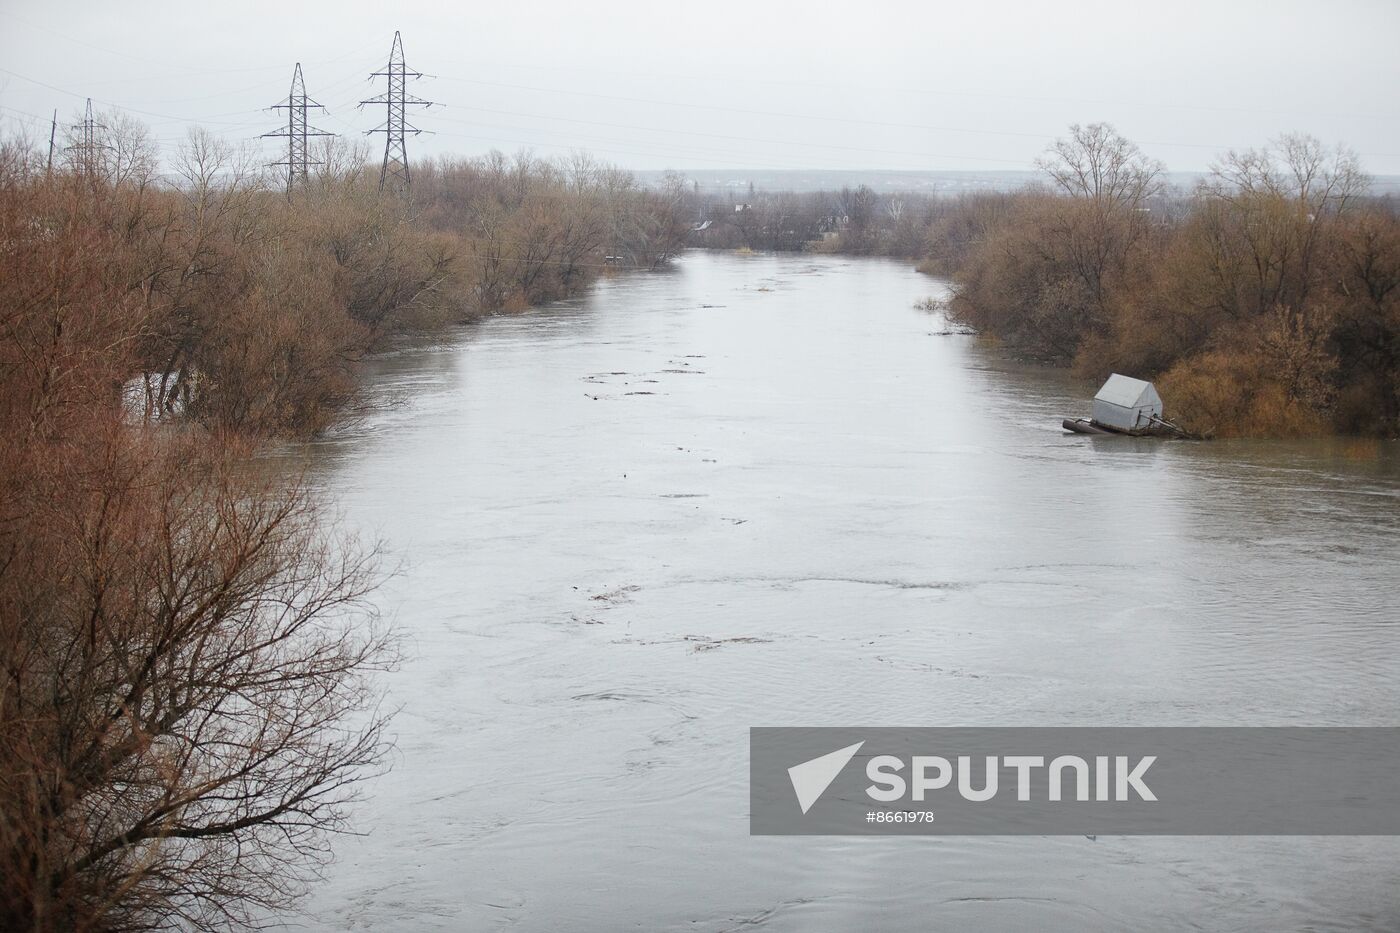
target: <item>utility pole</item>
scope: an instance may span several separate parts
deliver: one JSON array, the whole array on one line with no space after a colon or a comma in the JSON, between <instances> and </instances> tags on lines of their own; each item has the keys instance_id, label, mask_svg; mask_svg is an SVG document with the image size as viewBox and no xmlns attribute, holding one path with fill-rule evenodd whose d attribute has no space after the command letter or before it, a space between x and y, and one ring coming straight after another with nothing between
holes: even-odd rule
<instances>
[{"instance_id":1,"label":"utility pole","mask_svg":"<svg viewBox=\"0 0 1400 933\"><path fill-rule=\"evenodd\" d=\"M46 177L52 175L53 159L56 138L57 116L58 110L54 109L51 125L51 133L49 142L47 163L46 168Z\"/></svg>"},{"instance_id":2,"label":"utility pole","mask_svg":"<svg viewBox=\"0 0 1400 933\"><path fill-rule=\"evenodd\" d=\"M287 124L285 128L263 134L263 137L287 137L288 147L286 161L271 163L273 167L286 167L286 194L289 202L292 198L295 185L298 181L305 184L309 177L309 166L323 164L310 159L308 142L310 137L336 135L309 126L307 115L308 108L318 108L324 111L325 107L307 97L300 62L295 67L290 90L286 103L278 103L269 109L287 109Z\"/></svg>"},{"instance_id":3,"label":"utility pole","mask_svg":"<svg viewBox=\"0 0 1400 933\"><path fill-rule=\"evenodd\" d=\"M108 129L95 121L92 98L86 100L85 114L82 122L73 126L74 130L78 132L78 142L66 147L66 151L72 152L76 150L78 164L81 172L88 180L97 177L99 164L99 151L111 148L100 141L98 131Z\"/></svg>"},{"instance_id":4,"label":"utility pole","mask_svg":"<svg viewBox=\"0 0 1400 933\"><path fill-rule=\"evenodd\" d=\"M386 146L381 169L380 188L381 192L387 187L399 194L405 194L410 184L410 173L405 141L406 133L418 134L422 131L407 123L405 117L407 106L431 106L432 102L406 94L407 80L421 78L422 74L408 69L405 63L400 34L396 30L388 64L383 71L373 73L370 77L387 77L387 92L372 99L361 101L360 105L386 105L386 120L380 127L366 132L386 134Z\"/></svg>"}]
</instances>

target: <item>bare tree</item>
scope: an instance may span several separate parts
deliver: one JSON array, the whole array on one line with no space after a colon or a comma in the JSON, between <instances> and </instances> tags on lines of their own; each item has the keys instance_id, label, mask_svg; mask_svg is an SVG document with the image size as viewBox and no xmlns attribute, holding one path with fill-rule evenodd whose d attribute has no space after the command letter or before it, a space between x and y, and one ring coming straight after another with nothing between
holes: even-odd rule
<instances>
[{"instance_id":1,"label":"bare tree","mask_svg":"<svg viewBox=\"0 0 1400 933\"><path fill-rule=\"evenodd\" d=\"M1198 189L1205 202L1200 222L1205 227L1215 267L1233 270L1231 286L1220 291L1217 303L1233 317L1270 314L1279 306L1299 308L1307 303L1318 279L1314 272L1323 246L1369 188L1370 180L1362 170L1356 154L1342 147L1330 150L1314 137L1289 133L1263 148L1228 152L1213 164L1211 174Z\"/></svg>"},{"instance_id":2,"label":"bare tree","mask_svg":"<svg viewBox=\"0 0 1400 933\"><path fill-rule=\"evenodd\" d=\"M311 144L311 157L313 161L311 172L312 187L323 196L351 192L373 180L373 167L370 162L372 154L369 145L361 140L351 140L338 136L318 137Z\"/></svg>"},{"instance_id":3,"label":"bare tree","mask_svg":"<svg viewBox=\"0 0 1400 933\"><path fill-rule=\"evenodd\" d=\"M1344 147L1329 148L1311 135L1291 133L1279 137L1262 149L1230 150L1212 165L1211 177L1205 182L1204 190L1215 197L1268 196L1294 201L1313 213L1342 213L1369 189L1370 179L1362 169L1356 152Z\"/></svg>"},{"instance_id":4,"label":"bare tree","mask_svg":"<svg viewBox=\"0 0 1400 933\"><path fill-rule=\"evenodd\" d=\"M841 244L844 251L860 254L871 252L874 248L877 232L875 228L878 197L872 189L864 184L854 189L845 186L839 194L837 201L839 213L844 219L844 227L841 232Z\"/></svg>"},{"instance_id":5,"label":"bare tree","mask_svg":"<svg viewBox=\"0 0 1400 933\"><path fill-rule=\"evenodd\" d=\"M326 833L342 829L355 784L383 761L383 719L365 672L387 661L389 642L364 600L374 576L368 556L318 531L315 508L304 489L253 481L216 447L141 435L120 426L90 428L99 438L55 476L32 476L32 485L8 488L7 504L24 510L4 538L5 564L0 580L0 690L4 752L0 868L6 881L0 926L15 930L120 930L165 927L176 917L197 928L245 925L296 897L326 854Z\"/></svg>"},{"instance_id":6,"label":"bare tree","mask_svg":"<svg viewBox=\"0 0 1400 933\"><path fill-rule=\"evenodd\" d=\"M1085 331L1104 331L1112 314L1109 305L1109 282L1129 269L1129 258L1145 229L1146 200L1161 191L1162 163L1145 156L1137 147L1105 122L1070 126L1070 136L1056 140L1037 164L1073 202L1071 209L1052 213L1051 234L1055 242L1046 246L1059 252L1057 260L1070 268L1078 283L1056 289L1053 318L1057 327Z\"/></svg>"},{"instance_id":7,"label":"bare tree","mask_svg":"<svg viewBox=\"0 0 1400 933\"><path fill-rule=\"evenodd\" d=\"M126 185L138 191L146 188L156 179L160 158L146 124L119 110L114 109L103 115L103 123L107 127L105 135L106 147L102 152L101 162L105 176L112 185Z\"/></svg>"},{"instance_id":8,"label":"bare tree","mask_svg":"<svg viewBox=\"0 0 1400 933\"><path fill-rule=\"evenodd\" d=\"M1037 160L1037 167L1048 174L1059 188L1073 197L1085 198L1119 208L1136 209L1148 198L1161 192L1161 176L1165 168L1159 161L1146 157L1135 144L1120 135L1109 123L1095 123L1084 126L1072 124L1069 137L1057 139L1049 148L1047 155Z\"/></svg>"}]
</instances>

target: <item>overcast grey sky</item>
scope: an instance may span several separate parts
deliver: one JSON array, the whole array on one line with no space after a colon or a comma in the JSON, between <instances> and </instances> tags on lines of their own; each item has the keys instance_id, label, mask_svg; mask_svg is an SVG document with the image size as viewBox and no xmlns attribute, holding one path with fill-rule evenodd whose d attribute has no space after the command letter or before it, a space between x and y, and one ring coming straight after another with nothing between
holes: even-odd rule
<instances>
[{"instance_id":1,"label":"overcast grey sky","mask_svg":"<svg viewBox=\"0 0 1400 933\"><path fill-rule=\"evenodd\" d=\"M1223 148L1256 146L1283 131L1300 130L1355 148L1373 174L1400 173L1400 2L1393 0L1132 3L1128 0L806 3L749 0L443 3L301 2L198 3L0 0L0 115L46 127L53 107L69 120L90 95L101 108L119 104L149 123L162 145L173 145L193 122L234 138L253 138L279 121L266 107L286 95L293 63L303 61L309 92L331 110L313 121L328 130L355 135L382 120L382 111L357 111L354 103L381 91L365 77L386 59L394 29L402 30L409 65L428 75L410 90L440 104L412 117L427 133L410 142L410 156L531 148L545 156L582 148L628 168L1024 169L1071 122L1109 121L1174 170L1201 170Z\"/></svg>"}]
</instances>

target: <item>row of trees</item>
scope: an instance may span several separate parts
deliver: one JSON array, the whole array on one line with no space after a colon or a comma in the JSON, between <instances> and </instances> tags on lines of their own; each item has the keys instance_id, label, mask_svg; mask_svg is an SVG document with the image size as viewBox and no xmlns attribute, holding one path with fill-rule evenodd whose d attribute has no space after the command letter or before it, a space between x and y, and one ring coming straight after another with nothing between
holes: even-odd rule
<instances>
[{"instance_id":1,"label":"row of trees","mask_svg":"<svg viewBox=\"0 0 1400 933\"><path fill-rule=\"evenodd\" d=\"M566 297L610 269L660 267L684 245L690 227L675 190L643 190L628 174L581 156L558 164L523 155L439 162L419 168L411 200L381 197L367 152L333 140L315 154L321 165L290 203L251 155L207 133L193 132L173 161L174 183L163 183L142 126L116 113L102 121L116 128L96 150L69 152L67 170L51 176L34 151L10 145L4 170L9 194L45 228L76 221L81 235L106 235L113 273L142 298L138 359L142 408L149 419L180 415L204 424L260 434L306 434L326 427L351 394L350 365L357 356L403 334Z\"/></svg>"},{"instance_id":2,"label":"row of trees","mask_svg":"<svg viewBox=\"0 0 1400 933\"><path fill-rule=\"evenodd\" d=\"M719 248L747 247L754 249L786 251L821 249L859 255L889 255L915 259L925 256L928 230L940 212L940 202L932 196L912 194L881 194L865 185L833 191L803 192L752 192L739 204L732 197L689 195L688 200L692 213L709 221L710 226L696 238L700 245Z\"/></svg>"},{"instance_id":3,"label":"row of trees","mask_svg":"<svg viewBox=\"0 0 1400 933\"><path fill-rule=\"evenodd\" d=\"M475 306L482 309L516 309L570 295L596 277L602 267L656 269L665 265L687 244L691 224L682 186L677 181L658 190L639 187L630 174L580 153L556 163L521 154L511 159L498 152L477 160L440 159L420 169L415 178L415 195L423 207L421 218L427 228L446 233L466 232L469 238L461 254Z\"/></svg>"},{"instance_id":4,"label":"row of trees","mask_svg":"<svg viewBox=\"0 0 1400 933\"><path fill-rule=\"evenodd\" d=\"M50 169L35 148L11 142L0 151L0 550L0 930L101 931L248 925L295 897L314 876L329 833L343 827L358 781L382 767L387 744L372 672L394 663L394 641L365 597L376 578L374 550L337 536L305 484L265 473L254 456L263 438L312 433L330 424L353 394L352 363L358 356L400 335L569 294L614 266L658 266L677 248L686 230L666 192L644 192L622 173L580 160L565 165L498 156L426 167L409 200L381 196L362 152L335 146L293 201L243 153L204 133L193 133L164 177L139 125L109 115L104 143Z\"/></svg>"}]
</instances>

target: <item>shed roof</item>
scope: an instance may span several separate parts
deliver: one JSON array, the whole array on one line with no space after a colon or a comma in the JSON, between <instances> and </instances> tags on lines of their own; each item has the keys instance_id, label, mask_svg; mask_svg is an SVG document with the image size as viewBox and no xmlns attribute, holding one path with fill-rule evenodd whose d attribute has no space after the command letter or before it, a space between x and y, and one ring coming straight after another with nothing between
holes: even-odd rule
<instances>
[{"instance_id":1,"label":"shed roof","mask_svg":"<svg viewBox=\"0 0 1400 933\"><path fill-rule=\"evenodd\" d=\"M1105 382L1096 395L1094 399L1127 408L1135 408L1152 404L1161 405L1161 400L1152 383L1115 373Z\"/></svg>"}]
</instances>

